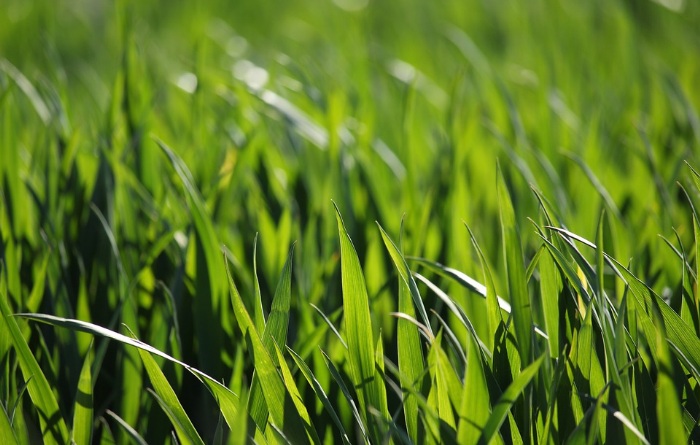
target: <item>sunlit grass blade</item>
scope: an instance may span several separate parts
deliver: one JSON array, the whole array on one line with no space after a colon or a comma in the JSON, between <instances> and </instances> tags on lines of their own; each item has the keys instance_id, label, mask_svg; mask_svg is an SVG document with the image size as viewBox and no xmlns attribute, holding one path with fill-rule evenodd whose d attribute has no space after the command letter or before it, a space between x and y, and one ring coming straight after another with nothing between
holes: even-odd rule
<instances>
[{"instance_id":1,"label":"sunlit grass blade","mask_svg":"<svg viewBox=\"0 0 700 445\"><path fill-rule=\"evenodd\" d=\"M4 406L0 406L0 443L11 445L15 445L19 443L11 425L10 420Z\"/></svg>"},{"instance_id":2,"label":"sunlit grass blade","mask_svg":"<svg viewBox=\"0 0 700 445\"><path fill-rule=\"evenodd\" d=\"M276 361L275 344L286 345L287 330L289 321L289 311L291 303L291 274L294 246L293 244L289 252L288 257L281 274L273 300L270 313L262 335L262 342L273 360ZM268 412L267 404L256 376L254 376L251 388L249 403L249 413L256 424L264 431ZM261 303L255 302L256 307Z\"/></svg>"},{"instance_id":3,"label":"sunlit grass blade","mask_svg":"<svg viewBox=\"0 0 700 445\"><path fill-rule=\"evenodd\" d=\"M406 430L409 436L414 443L420 442L419 431L419 423L418 402L413 394L422 392L423 383L422 379L425 361L417 327L405 319L399 318L397 322L397 331L396 346L398 350L399 369L402 379L401 386L404 390L403 403L404 414L406 421ZM399 269L399 292L398 311L415 318L416 314L416 306L422 312L423 320L428 321L418 289L405 260L383 229L379 227L385 244L390 253L395 266ZM426 330L432 335L430 327L426 326Z\"/></svg>"},{"instance_id":4,"label":"sunlit grass blade","mask_svg":"<svg viewBox=\"0 0 700 445\"><path fill-rule=\"evenodd\" d=\"M478 345L473 336L469 335L467 341L467 363L461 397L461 403L459 407L458 442L462 444L472 444L477 443L488 420L491 409L488 389L484 372L482 357Z\"/></svg>"},{"instance_id":5,"label":"sunlit grass blade","mask_svg":"<svg viewBox=\"0 0 700 445\"><path fill-rule=\"evenodd\" d=\"M304 424L310 443L317 444L321 443L314 426L311 422L310 416L290 370L287 364L282 351L276 343L273 344L283 381L289 396Z\"/></svg>"},{"instance_id":6,"label":"sunlit grass blade","mask_svg":"<svg viewBox=\"0 0 700 445\"><path fill-rule=\"evenodd\" d=\"M615 272L629 287L639 310L638 315L642 324L643 331L650 345L654 345L656 341L656 330L649 311L655 308L659 311L665 325L667 340L672 343L682 355L683 359L686 360L696 378L700 378L700 338L694 335L688 335L688 332L693 332L691 327L686 324L677 313L672 310L654 291L619 262L606 254L605 259ZM569 237L587 246L595 249L596 245L582 237L565 230L552 228L565 237Z\"/></svg>"},{"instance_id":7,"label":"sunlit grass blade","mask_svg":"<svg viewBox=\"0 0 700 445\"><path fill-rule=\"evenodd\" d=\"M88 444L92 442L91 438L93 430L93 381L91 369L93 362L92 348L90 348L86 355L79 379L74 406L73 416L72 439L76 444Z\"/></svg>"},{"instance_id":8,"label":"sunlit grass blade","mask_svg":"<svg viewBox=\"0 0 700 445\"><path fill-rule=\"evenodd\" d=\"M50 385L23 336L19 327L11 312L5 293L0 291L0 315L2 319L0 326L1 330L10 333L23 375L28 382L27 389L32 401L38 412L41 425L43 441L47 444L61 444L68 443L70 436L65 422L62 416L57 402Z\"/></svg>"},{"instance_id":9,"label":"sunlit grass blade","mask_svg":"<svg viewBox=\"0 0 700 445\"><path fill-rule=\"evenodd\" d=\"M288 403L288 394L283 381L272 358L255 328L254 323L246 309L229 271L226 267L229 282L231 298L236 319L243 335L251 346L256 370L273 424L284 432L285 437L299 443L309 443L309 439L304 427L310 427L310 422L308 418L302 419L304 413L299 411Z\"/></svg>"},{"instance_id":10,"label":"sunlit grass blade","mask_svg":"<svg viewBox=\"0 0 700 445\"><path fill-rule=\"evenodd\" d=\"M196 444L204 444L204 443L184 409L178 397L157 363L150 354L143 349L139 348L138 351L154 390L154 394L159 404L166 414L174 427L178 437L181 442Z\"/></svg>"},{"instance_id":11,"label":"sunlit grass blade","mask_svg":"<svg viewBox=\"0 0 700 445\"><path fill-rule=\"evenodd\" d=\"M374 338L369 308L369 299L361 266L354 247L345 228L340 212L336 206L336 215L340 240L341 260L341 270L345 327L348 349L348 356L352 380L357 392L363 418L370 426L370 436L372 441L380 442L385 434L376 422L371 421L370 406L382 414L388 423L389 419L386 396L386 389L380 375L375 371L375 355Z\"/></svg>"},{"instance_id":12,"label":"sunlit grass blade","mask_svg":"<svg viewBox=\"0 0 700 445\"><path fill-rule=\"evenodd\" d=\"M473 245L479 257L484 276L486 292L487 315L489 336L486 341L486 345L489 350L493 352L494 344L494 336L499 326L503 320L493 278L488 263L484 254L478 244L474 235L469 226L464 224L468 231Z\"/></svg>"},{"instance_id":13,"label":"sunlit grass blade","mask_svg":"<svg viewBox=\"0 0 700 445\"><path fill-rule=\"evenodd\" d=\"M503 250L506 263L506 272L508 284L508 290L512 308L512 313L518 347L523 365L529 364L533 357L533 347L532 326L533 322L529 295L523 262L522 245L513 207L512 201L499 166L498 181L498 191Z\"/></svg>"},{"instance_id":14,"label":"sunlit grass blade","mask_svg":"<svg viewBox=\"0 0 700 445\"><path fill-rule=\"evenodd\" d=\"M430 371L432 381L431 390L432 397L428 398L429 403L432 402L433 409L437 412L441 430L448 426L452 430L456 430L456 424L453 409L450 400L449 390L447 384L444 366L446 365L440 358L439 350L441 350L442 330L436 336L430 347L427 361Z\"/></svg>"},{"instance_id":15,"label":"sunlit grass blade","mask_svg":"<svg viewBox=\"0 0 700 445\"><path fill-rule=\"evenodd\" d=\"M415 308L422 319L422 321L432 333L431 325L420 294L411 271L402 254L381 226L378 224L379 229L386 248L389 253L401 279L408 286ZM405 312L411 315L411 313L399 308L400 311Z\"/></svg>"},{"instance_id":16,"label":"sunlit grass blade","mask_svg":"<svg viewBox=\"0 0 700 445\"><path fill-rule=\"evenodd\" d=\"M670 350L666 337L664 322L656 311L652 311L657 329L656 342L656 358L658 362L657 401L656 409L659 425L659 434L658 443L688 443L688 434L683 424L682 406L677 392L675 374L672 364Z\"/></svg>"},{"instance_id":17,"label":"sunlit grass blade","mask_svg":"<svg viewBox=\"0 0 700 445\"><path fill-rule=\"evenodd\" d=\"M416 262L441 275L451 279L483 298L487 298L487 287L459 270L431 261L421 258L411 257L406 258ZM502 311L511 314L512 309L510 303L499 296L497 296L498 305ZM543 338L547 338L547 334L538 327L534 325L532 328L535 333ZM424 281L417 273L416 277Z\"/></svg>"},{"instance_id":18,"label":"sunlit grass blade","mask_svg":"<svg viewBox=\"0 0 700 445\"><path fill-rule=\"evenodd\" d=\"M139 349L160 357L185 368L206 384L220 403L220 407L229 427L233 427L238 397L226 387L213 378L201 371L143 342L97 325L79 320L68 319L45 314L16 314L15 316L46 323L55 326L74 330L108 338Z\"/></svg>"},{"instance_id":19,"label":"sunlit grass blade","mask_svg":"<svg viewBox=\"0 0 700 445\"><path fill-rule=\"evenodd\" d=\"M527 386L537 373L546 355L542 355L531 364L524 369L522 371L505 390L492 410L492 412L484 426L479 442L482 443L489 443L495 436L508 415L512 406L523 392Z\"/></svg>"}]
</instances>

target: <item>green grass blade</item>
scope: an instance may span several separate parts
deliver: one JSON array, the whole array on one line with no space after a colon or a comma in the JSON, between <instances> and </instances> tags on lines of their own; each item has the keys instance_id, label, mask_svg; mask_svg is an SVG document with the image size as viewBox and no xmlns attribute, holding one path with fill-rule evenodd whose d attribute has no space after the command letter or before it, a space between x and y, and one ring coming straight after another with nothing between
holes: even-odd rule
<instances>
[{"instance_id":1,"label":"green grass blade","mask_svg":"<svg viewBox=\"0 0 700 445\"><path fill-rule=\"evenodd\" d=\"M139 347L138 351L145 368L155 392L156 398L161 407L165 412L174 427L180 441L185 443L200 444L204 443L184 409L178 397L157 363L150 354Z\"/></svg>"},{"instance_id":2,"label":"green grass blade","mask_svg":"<svg viewBox=\"0 0 700 445\"><path fill-rule=\"evenodd\" d=\"M0 443L10 445L20 444L19 443L15 434L4 406L0 405Z\"/></svg>"},{"instance_id":3,"label":"green grass blade","mask_svg":"<svg viewBox=\"0 0 700 445\"><path fill-rule=\"evenodd\" d=\"M428 316L426 311L420 294L415 281L405 259L402 254L381 226L377 224L379 228L382 238L402 281L408 286L412 298L419 315L421 316L423 323L427 326L431 333L433 333ZM410 315L412 313L406 312ZM401 309L398 310L405 312Z\"/></svg>"},{"instance_id":4,"label":"green grass blade","mask_svg":"<svg viewBox=\"0 0 700 445\"><path fill-rule=\"evenodd\" d=\"M132 338L97 325L79 320L69 319L43 314L16 314L16 316L50 324L54 326L105 337L150 353L163 358L185 368L203 382L216 397L220 404L220 408L228 424L232 428L236 425L235 421L238 403L238 397L226 387L213 378L201 371L139 340Z\"/></svg>"},{"instance_id":5,"label":"green grass blade","mask_svg":"<svg viewBox=\"0 0 700 445\"><path fill-rule=\"evenodd\" d=\"M295 352L291 348L287 347L287 350L307 381L311 386L331 418L338 429L343 443L349 445L350 443L348 436L342 423L336 411L323 388L311 370L301 357Z\"/></svg>"},{"instance_id":6,"label":"green grass blade","mask_svg":"<svg viewBox=\"0 0 700 445\"><path fill-rule=\"evenodd\" d=\"M658 313L654 311L657 329L656 342L656 348L658 364L657 398L656 413L658 417L659 429L658 443L669 444L679 444L688 442L688 434L683 424L682 406L678 397L672 364L670 350L666 337L664 323Z\"/></svg>"},{"instance_id":7,"label":"green grass blade","mask_svg":"<svg viewBox=\"0 0 700 445\"><path fill-rule=\"evenodd\" d=\"M469 226L465 224L470 236L471 241L479 257L483 272L486 291L486 297L488 328L489 335L486 342L486 346L490 351L494 350L495 339L494 336L497 331L499 325L503 322L503 318L501 312L493 278L485 256L476 240L474 235Z\"/></svg>"},{"instance_id":8,"label":"green grass blade","mask_svg":"<svg viewBox=\"0 0 700 445\"><path fill-rule=\"evenodd\" d=\"M214 321L221 319L223 323L228 323L227 317L220 316L226 312L226 307L223 303L225 295L226 274L221 260L219 244L212 222L200 193L195 186L191 174L184 163L173 150L160 140L155 140L167 156L185 188L186 199L197 235L196 239L197 245L196 280L197 284L196 294L197 304L194 304L194 316L197 334L196 339L199 346L200 356L205 371L219 374L220 363L218 359L222 346L222 324Z\"/></svg>"},{"instance_id":9,"label":"green grass blade","mask_svg":"<svg viewBox=\"0 0 700 445\"><path fill-rule=\"evenodd\" d=\"M375 371L375 351L369 305L369 300L363 274L357 254L344 225L340 212L336 205L336 216L340 240L341 260L341 270L345 326L348 348L350 371L353 383L356 389L363 418L370 426L370 437L373 442L380 442L385 434L377 423L372 421L371 407L375 409L382 414L388 423L389 419L386 397L386 389L380 375Z\"/></svg>"},{"instance_id":10,"label":"green grass blade","mask_svg":"<svg viewBox=\"0 0 700 445\"><path fill-rule=\"evenodd\" d=\"M491 409L488 389L484 372L482 357L476 340L469 333L467 344L468 348L467 355L468 359L462 392L462 399L459 409L458 442L462 444L472 444L477 443L488 420Z\"/></svg>"},{"instance_id":11,"label":"green grass blade","mask_svg":"<svg viewBox=\"0 0 700 445\"><path fill-rule=\"evenodd\" d=\"M512 307L512 313L519 352L523 366L529 364L533 357L533 346L532 327L533 323L529 295L523 262L523 257L520 237L511 198L506 185L499 165L498 182L498 191L503 248L503 253L506 263L506 271L509 295Z\"/></svg>"},{"instance_id":12,"label":"green grass blade","mask_svg":"<svg viewBox=\"0 0 700 445\"><path fill-rule=\"evenodd\" d=\"M93 359L92 348L89 348L84 361L80 376L74 405L72 435L72 440L77 444L88 444L92 443L93 419L93 382L91 370Z\"/></svg>"},{"instance_id":13,"label":"green grass blade","mask_svg":"<svg viewBox=\"0 0 700 445\"><path fill-rule=\"evenodd\" d=\"M0 330L8 332L12 338L14 346L24 378L28 381L27 389L32 401L38 412L41 425L43 442L47 444L64 444L69 442L69 432L49 383L35 358L22 334L17 322L13 317L4 292L0 292L0 314L3 318L0 322Z\"/></svg>"},{"instance_id":14,"label":"green grass blade","mask_svg":"<svg viewBox=\"0 0 700 445\"><path fill-rule=\"evenodd\" d=\"M274 361L276 361L275 344L286 345L287 330L289 321L289 312L291 304L291 279L294 245L292 245L278 283L272 303L271 309L262 337L263 344ZM268 414L268 408L256 375L255 374L251 387L249 406L249 412L256 425L264 431L264 427Z\"/></svg>"},{"instance_id":15,"label":"green grass blade","mask_svg":"<svg viewBox=\"0 0 700 445\"><path fill-rule=\"evenodd\" d=\"M687 325L676 312L671 309L654 291L619 262L606 254L605 259L619 277L629 286L638 309L637 314L641 321L644 334L647 338L649 345L656 345L656 329L649 313L653 308L659 311L665 326L667 339L689 364L691 370L697 379L700 379L700 338L694 335L688 335L688 332L694 332L693 328ZM578 241L591 248L596 248L596 245L582 237L562 229L551 228L564 237L569 237Z\"/></svg>"},{"instance_id":16,"label":"green grass blade","mask_svg":"<svg viewBox=\"0 0 700 445\"><path fill-rule=\"evenodd\" d=\"M119 426L125 431L127 435L132 441L138 445L147 445L147 443L139 433L123 419L115 413L108 409L105 413L107 415L116 421Z\"/></svg>"},{"instance_id":17,"label":"green grass blade","mask_svg":"<svg viewBox=\"0 0 700 445\"><path fill-rule=\"evenodd\" d=\"M433 408L437 411L441 426L441 430L447 426L452 430L456 430L456 423L452 406L450 399L449 387L448 387L446 366L450 366L449 363L445 363L441 358L441 350L442 332L441 330L432 342L428 356L428 365L431 371L433 384L431 390L434 391L435 397Z\"/></svg>"},{"instance_id":18,"label":"green grass blade","mask_svg":"<svg viewBox=\"0 0 700 445\"><path fill-rule=\"evenodd\" d=\"M490 443L495 436L508 415L512 406L528 385L537 373L546 355L542 355L520 373L513 381L503 393L494 407L484 428L480 439L480 443Z\"/></svg>"},{"instance_id":19,"label":"green grass blade","mask_svg":"<svg viewBox=\"0 0 700 445\"><path fill-rule=\"evenodd\" d=\"M288 394L281 376L278 372L274 361L268 352L255 328L254 323L246 309L229 271L227 267L231 298L237 322L241 331L252 347L253 356L256 372L259 378L272 421L284 434L288 438L296 443L309 443L309 439L303 426L311 423L302 419L302 413L288 404Z\"/></svg>"},{"instance_id":20,"label":"green grass blade","mask_svg":"<svg viewBox=\"0 0 700 445\"><path fill-rule=\"evenodd\" d=\"M422 393L425 364L418 328L406 319L399 318L397 322L397 349L399 370L402 376L401 387L406 392L403 402L403 407L408 435L414 443L420 443L419 428L419 411L415 393ZM399 293L398 310L410 316L415 318L415 311L408 286L403 279L399 279Z\"/></svg>"},{"instance_id":21,"label":"green grass blade","mask_svg":"<svg viewBox=\"0 0 700 445\"><path fill-rule=\"evenodd\" d=\"M275 344L273 344L282 377L284 383L290 398L303 422L311 443L316 444L320 444L321 442L313 425L310 416L290 370L286 362L282 351L275 342Z\"/></svg>"},{"instance_id":22,"label":"green grass blade","mask_svg":"<svg viewBox=\"0 0 700 445\"><path fill-rule=\"evenodd\" d=\"M370 443L368 435L368 428L365 421L362 416L356 403L344 382L340 373L335 366L328 355L322 350L321 350L323 358L330 372L332 377L340 389L343 395L350 406L351 410L360 430L365 443L368 444Z\"/></svg>"}]
</instances>

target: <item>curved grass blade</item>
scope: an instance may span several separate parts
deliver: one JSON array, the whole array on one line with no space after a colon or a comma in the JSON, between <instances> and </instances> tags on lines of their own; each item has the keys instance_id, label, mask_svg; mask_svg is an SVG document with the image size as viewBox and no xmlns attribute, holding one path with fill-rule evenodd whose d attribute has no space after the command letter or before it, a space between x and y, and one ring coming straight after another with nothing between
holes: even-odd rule
<instances>
[{"instance_id":1,"label":"curved grass blade","mask_svg":"<svg viewBox=\"0 0 700 445\"><path fill-rule=\"evenodd\" d=\"M485 284L487 312L488 328L488 332L495 334L498 330L498 326L504 321L502 316L493 278L485 256L482 251L474 235L469 226L464 223L467 229L472 243L479 257L483 272ZM490 351L494 351L495 339L492 335L487 338L486 346Z\"/></svg>"},{"instance_id":2,"label":"curved grass blade","mask_svg":"<svg viewBox=\"0 0 700 445\"><path fill-rule=\"evenodd\" d=\"M0 291L0 314L2 318L0 329L10 334L23 375L28 381L27 389L32 401L38 412L41 426L43 442L47 444L63 444L69 442L69 433L50 385L25 340L16 321L13 317L4 292Z\"/></svg>"},{"instance_id":3,"label":"curved grass blade","mask_svg":"<svg viewBox=\"0 0 700 445\"><path fill-rule=\"evenodd\" d=\"M341 421L321 385L318 381L309 367L299 355L288 346L287 350L302 373L307 381L310 385L328 413L340 432L341 439L344 444L349 445L350 443L348 436Z\"/></svg>"},{"instance_id":4,"label":"curved grass blade","mask_svg":"<svg viewBox=\"0 0 700 445\"><path fill-rule=\"evenodd\" d=\"M156 355L183 367L194 375L204 383L216 397L220 408L230 428L234 428L238 403L238 397L226 387L213 378L201 371L139 340L132 338L97 325L79 320L69 319L43 314L16 314L15 316L46 323L55 326L105 337Z\"/></svg>"},{"instance_id":5,"label":"curved grass blade","mask_svg":"<svg viewBox=\"0 0 700 445\"><path fill-rule=\"evenodd\" d=\"M180 442L205 445L203 441L186 413L175 392L157 363L151 355L140 347L138 351L154 390L153 394L161 407L167 415L175 429ZM132 338L135 338L132 333Z\"/></svg>"},{"instance_id":6,"label":"curved grass blade","mask_svg":"<svg viewBox=\"0 0 700 445\"><path fill-rule=\"evenodd\" d=\"M371 406L382 414L387 423L390 421L387 408L386 389L380 375L375 371L375 351L369 305L369 299L363 274L357 254L344 225L339 209L335 206L340 241L341 259L341 272L345 323L351 378L356 389L363 418L370 426L370 438L372 442L380 443L385 434L378 422L369 421L372 417L370 410Z\"/></svg>"},{"instance_id":7,"label":"curved grass blade","mask_svg":"<svg viewBox=\"0 0 700 445\"><path fill-rule=\"evenodd\" d=\"M355 402L337 369L328 355L322 349L321 351L323 358L332 376L350 406L353 416L357 422L366 445L370 443L367 431L367 426L361 415Z\"/></svg>"},{"instance_id":8,"label":"curved grass blade","mask_svg":"<svg viewBox=\"0 0 700 445\"><path fill-rule=\"evenodd\" d=\"M139 433L125 421L119 416L115 413L108 409L105 412L105 414L114 419L121 428L125 431L129 438L138 445L148 445L147 443Z\"/></svg>"},{"instance_id":9,"label":"curved grass blade","mask_svg":"<svg viewBox=\"0 0 700 445\"><path fill-rule=\"evenodd\" d=\"M177 443L192 444L204 444L188 418L173 391L169 388L172 393L167 395L160 393L164 388L159 383L158 390L154 390L147 388L148 393L154 398L169 419L175 429L175 433L173 439L177 438ZM140 354L147 354L139 350ZM169 396L173 395L174 399Z\"/></svg>"},{"instance_id":10,"label":"curved grass blade","mask_svg":"<svg viewBox=\"0 0 700 445\"><path fill-rule=\"evenodd\" d=\"M654 291L619 262L605 253L605 259L615 272L629 287L633 296L638 309L637 313L642 325L644 334L647 338L648 344L655 349L656 339L656 329L649 312L654 308L659 311L666 329L666 339L674 345L677 350L687 362L696 379L700 379L700 338L694 335L688 335L689 332L694 332L693 328L687 325L678 314L671 309ZM548 227L564 237L568 237L580 242L589 247L596 249L597 245L571 232L558 228Z\"/></svg>"},{"instance_id":11,"label":"curved grass blade","mask_svg":"<svg viewBox=\"0 0 700 445\"><path fill-rule=\"evenodd\" d=\"M519 374L503 393L494 407L488 420L484 426L482 434L479 443L490 443L507 417L512 406L533 378L537 373L545 357L543 354Z\"/></svg>"},{"instance_id":12,"label":"curved grass blade","mask_svg":"<svg viewBox=\"0 0 700 445\"><path fill-rule=\"evenodd\" d=\"M72 440L77 444L88 444L92 443L93 419L93 381L91 371L93 359L92 347L90 347L86 355L79 379L74 407L73 417Z\"/></svg>"}]
</instances>

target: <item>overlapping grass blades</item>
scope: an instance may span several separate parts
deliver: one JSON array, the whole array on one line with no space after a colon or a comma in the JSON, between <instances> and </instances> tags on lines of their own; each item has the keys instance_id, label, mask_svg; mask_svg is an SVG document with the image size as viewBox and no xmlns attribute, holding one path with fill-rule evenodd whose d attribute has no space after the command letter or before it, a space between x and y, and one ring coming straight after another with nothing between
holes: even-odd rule
<instances>
[{"instance_id":1,"label":"overlapping grass blades","mask_svg":"<svg viewBox=\"0 0 700 445\"><path fill-rule=\"evenodd\" d=\"M27 382L27 390L38 413L41 424L41 431L43 443L54 444L68 443L69 439L69 432L51 387L28 345L18 325L17 320L13 317L4 292L0 292L0 314L2 318L2 330L9 333L14 348L18 356L19 363L24 377Z\"/></svg>"}]
</instances>

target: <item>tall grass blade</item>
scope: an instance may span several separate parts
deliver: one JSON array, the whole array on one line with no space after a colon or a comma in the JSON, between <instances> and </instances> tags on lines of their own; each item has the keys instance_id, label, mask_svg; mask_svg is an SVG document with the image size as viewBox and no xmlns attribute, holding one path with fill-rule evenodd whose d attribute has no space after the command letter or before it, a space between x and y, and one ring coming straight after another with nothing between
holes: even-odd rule
<instances>
[{"instance_id":1,"label":"tall grass blade","mask_svg":"<svg viewBox=\"0 0 700 445\"><path fill-rule=\"evenodd\" d=\"M289 312L291 304L291 274L294 246L293 244L290 250L275 292L270 313L267 322L264 327L262 338L263 344L274 361L276 361L275 344L280 345L286 345L287 330L289 321ZM253 376L249 405L249 413L256 424L264 431L266 421L268 414L268 408L260 385L257 376ZM256 307L261 303L255 302Z\"/></svg>"},{"instance_id":2,"label":"tall grass blade","mask_svg":"<svg viewBox=\"0 0 700 445\"><path fill-rule=\"evenodd\" d=\"M125 431L127 435L132 441L138 445L147 445L147 443L139 433L131 426L119 416L115 413L108 409L105 414L115 420L120 427ZM103 434L103 444L104 442L104 432ZM111 443L115 443L112 439Z\"/></svg>"},{"instance_id":3,"label":"tall grass blade","mask_svg":"<svg viewBox=\"0 0 700 445\"><path fill-rule=\"evenodd\" d=\"M498 191L503 250L506 263L506 271L509 295L512 307L512 313L519 352L523 365L528 365L533 359L533 343L532 330L533 320L523 261L522 246L515 217L512 201L499 166L498 179Z\"/></svg>"},{"instance_id":4,"label":"tall grass blade","mask_svg":"<svg viewBox=\"0 0 700 445\"><path fill-rule=\"evenodd\" d=\"M227 267L231 298L237 322L242 333L251 346L256 370L273 424L284 432L284 436L297 443L310 443L305 429L310 427L310 420L306 412L299 412L296 407L292 405L283 381L272 358L255 328L254 323L244 305L242 299Z\"/></svg>"},{"instance_id":5,"label":"tall grass blade","mask_svg":"<svg viewBox=\"0 0 700 445\"><path fill-rule=\"evenodd\" d=\"M352 380L357 392L362 415L364 420L370 427L370 437L372 442L381 442L385 434L377 422L372 421L371 407L376 410L389 422L385 387L380 375L375 371L375 349L373 339L372 325L369 308L369 299L363 274L357 254L343 223L339 210L336 205L336 216L340 240L341 260L341 272L346 336L348 347L349 362Z\"/></svg>"},{"instance_id":6,"label":"tall grass blade","mask_svg":"<svg viewBox=\"0 0 700 445\"><path fill-rule=\"evenodd\" d=\"M407 434L414 443L420 443L421 439L419 433L419 415L418 402L414 393L422 394L425 363L418 328L406 319L400 317L397 322L397 349L399 370L402 377L401 386L404 391L403 402L403 408L406 424ZM413 277L408 269L404 258L380 226L381 235L395 265L399 269L398 298L398 311L415 319L416 313L416 307L425 312L420 296ZM424 321L428 320L427 315L422 314ZM430 333L430 328L426 325L426 329Z\"/></svg>"}]
</instances>

